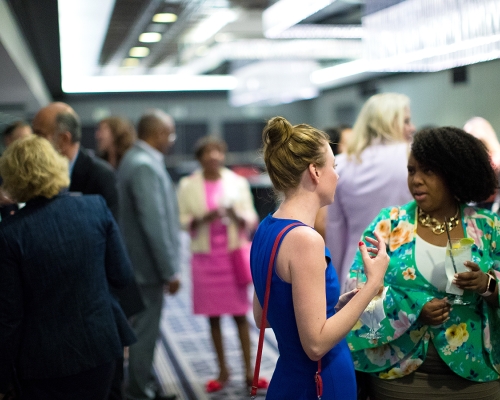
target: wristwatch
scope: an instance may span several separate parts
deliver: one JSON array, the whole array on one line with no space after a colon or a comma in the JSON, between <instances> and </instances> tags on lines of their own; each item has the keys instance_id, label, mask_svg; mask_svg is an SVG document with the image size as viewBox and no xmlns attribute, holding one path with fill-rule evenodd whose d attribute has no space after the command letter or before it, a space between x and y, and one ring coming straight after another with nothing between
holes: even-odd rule
<instances>
[{"instance_id":1,"label":"wristwatch","mask_svg":"<svg viewBox=\"0 0 500 400\"><path fill-rule=\"evenodd\" d=\"M481 294L481 296L486 297L487 297L493 294L495 291L497 283L496 279L490 274L488 272L488 279L487 288L485 292Z\"/></svg>"}]
</instances>

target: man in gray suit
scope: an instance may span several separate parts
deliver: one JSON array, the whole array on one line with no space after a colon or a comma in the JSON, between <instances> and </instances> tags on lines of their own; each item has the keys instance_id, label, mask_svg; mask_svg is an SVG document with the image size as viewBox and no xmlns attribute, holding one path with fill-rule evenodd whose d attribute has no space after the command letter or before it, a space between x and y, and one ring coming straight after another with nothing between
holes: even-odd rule
<instances>
[{"instance_id":1,"label":"man in gray suit","mask_svg":"<svg viewBox=\"0 0 500 400\"><path fill-rule=\"evenodd\" d=\"M132 324L139 341L130 347L129 358L129 384L127 390L127 399L174 399L175 396L161 396L152 382L151 371L156 340L159 333L159 326L162 308L164 291L171 294L176 293L180 285L177 275L179 265L180 229L177 199L173 183L165 167L164 156L173 143L175 136L175 126L171 117L160 110L152 110L142 116L137 127L138 139L134 145L125 155L118 168L119 222L132 263L135 275L147 309L136 316Z\"/></svg>"}]
</instances>

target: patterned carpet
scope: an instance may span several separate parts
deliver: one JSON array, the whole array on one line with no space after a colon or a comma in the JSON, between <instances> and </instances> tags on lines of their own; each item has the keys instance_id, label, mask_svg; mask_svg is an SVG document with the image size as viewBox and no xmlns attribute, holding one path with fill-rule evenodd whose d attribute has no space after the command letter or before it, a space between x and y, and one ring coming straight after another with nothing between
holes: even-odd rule
<instances>
[{"instance_id":1,"label":"patterned carpet","mask_svg":"<svg viewBox=\"0 0 500 400\"><path fill-rule=\"evenodd\" d=\"M218 373L216 357L211 341L208 320L205 316L193 316L191 304L191 290L189 264L189 255L186 251L182 271L182 289L174 296L167 296L161 324L161 336L157 343L154 366L155 373L161 386L166 393L174 393L182 400L214 400L223 399L227 400L246 399L250 398L248 390L244 384L242 360L240 346L235 323L230 316L224 316L221 320L225 352L231 374L228 384L219 392L211 394L205 393L205 385L207 381L216 377ZM266 333L260 375L270 380L278 355L278 351L273 332L267 329ZM251 327L252 354L255 359L258 338L258 330L255 326L251 312L247 316ZM257 398L264 399L265 391L259 391ZM252 297L253 289L249 287L249 302Z\"/></svg>"}]
</instances>

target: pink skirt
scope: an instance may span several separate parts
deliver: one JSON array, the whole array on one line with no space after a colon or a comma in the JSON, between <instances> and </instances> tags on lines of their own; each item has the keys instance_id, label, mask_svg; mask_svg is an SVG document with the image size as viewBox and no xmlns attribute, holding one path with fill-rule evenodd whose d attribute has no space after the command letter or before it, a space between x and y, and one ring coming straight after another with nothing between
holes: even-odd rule
<instances>
[{"instance_id":1,"label":"pink skirt","mask_svg":"<svg viewBox=\"0 0 500 400\"><path fill-rule=\"evenodd\" d=\"M223 314L236 315L244 315L248 312L250 304L247 286L241 286L236 283L231 262L231 258L228 252L218 252L217 256L210 254L194 253L192 257L192 282L193 306L194 314L199 314L211 316L219 316Z\"/></svg>"}]
</instances>

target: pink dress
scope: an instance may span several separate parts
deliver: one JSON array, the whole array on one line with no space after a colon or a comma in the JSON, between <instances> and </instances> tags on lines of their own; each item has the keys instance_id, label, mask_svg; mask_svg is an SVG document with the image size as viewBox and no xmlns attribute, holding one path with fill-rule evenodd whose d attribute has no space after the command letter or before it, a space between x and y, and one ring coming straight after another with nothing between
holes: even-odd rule
<instances>
[{"instance_id":1,"label":"pink dress","mask_svg":"<svg viewBox=\"0 0 500 400\"><path fill-rule=\"evenodd\" d=\"M193 309L195 314L201 314L211 316L219 316L223 314L238 315L245 315L249 308L249 303L247 291L247 287L238 285L235 280L230 254L228 248L226 226L220 218L210 223L210 253L193 253L192 258ZM204 180L204 185L208 212L218 207L223 188L221 180L209 181Z\"/></svg>"}]
</instances>

